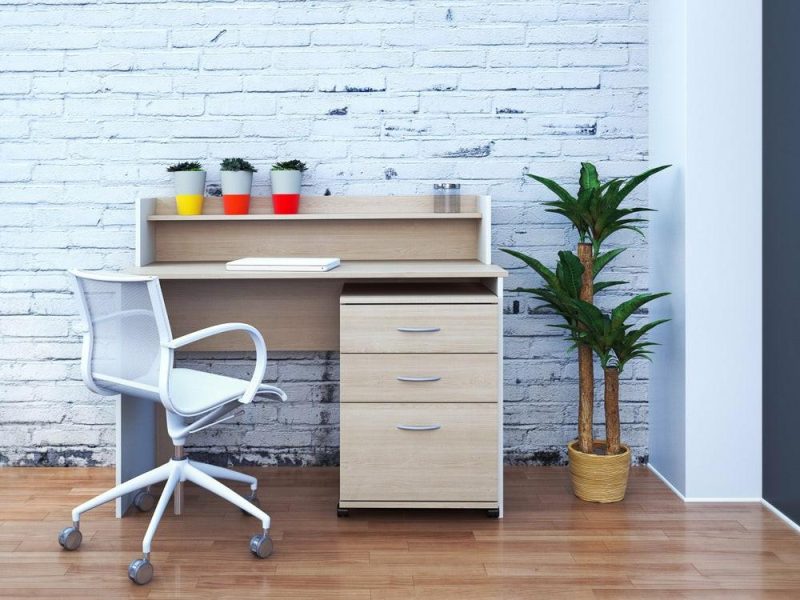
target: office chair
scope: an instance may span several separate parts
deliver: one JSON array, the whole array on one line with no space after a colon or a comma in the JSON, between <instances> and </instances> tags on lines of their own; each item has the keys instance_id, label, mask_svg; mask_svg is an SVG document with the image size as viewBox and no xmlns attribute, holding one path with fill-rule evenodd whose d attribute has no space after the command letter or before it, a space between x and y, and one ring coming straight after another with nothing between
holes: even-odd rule
<instances>
[{"instance_id":1,"label":"office chair","mask_svg":"<svg viewBox=\"0 0 800 600\"><path fill-rule=\"evenodd\" d=\"M85 384L94 392L104 395L125 394L127 401L161 402L166 410L167 429L175 448L174 456L169 462L119 485L76 507L72 512L73 525L60 531L58 541L65 550L75 550L81 545L80 518L82 513L129 493L138 492L136 503L140 508L145 504L150 485L166 481L143 540L143 558L132 561L128 570L129 578L137 584L147 584L153 577L153 567L149 560L152 541L170 498L179 482L190 481L220 496L261 521L263 531L250 539L250 551L259 558L267 558L272 552L272 541L269 536L270 517L259 508L257 497L257 478L231 470L190 460L183 451L187 435L237 416L236 409L249 403L259 394L276 394L284 402L287 396L282 390L262 383L266 371L267 351L263 337L254 327L241 323L229 323L210 327L173 339L158 277L71 271L86 328L83 341L82 374ZM174 367L174 350L210 336L233 331L242 331L248 333L256 349L256 365L250 381L194 370ZM250 495L244 498L214 478L225 479L250 484Z\"/></svg>"}]
</instances>

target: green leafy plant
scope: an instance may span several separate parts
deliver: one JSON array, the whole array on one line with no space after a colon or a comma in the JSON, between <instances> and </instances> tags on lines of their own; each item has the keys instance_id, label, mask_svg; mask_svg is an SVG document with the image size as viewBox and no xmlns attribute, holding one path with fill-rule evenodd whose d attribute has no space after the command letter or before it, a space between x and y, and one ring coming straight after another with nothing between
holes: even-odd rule
<instances>
[{"instance_id":1,"label":"green leafy plant","mask_svg":"<svg viewBox=\"0 0 800 600\"><path fill-rule=\"evenodd\" d=\"M296 171L305 172L307 168L306 164L296 159L287 161L279 162L272 165L271 170L276 171Z\"/></svg>"},{"instance_id":2,"label":"green leafy plant","mask_svg":"<svg viewBox=\"0 0 800 600\"><path fill-rule=\"evenodd\" d=\"M602 253L602 246L616 231L631 230L644 234L639 227L645 220L639 214L652 209L641 207L623 207L622 203L636 188L653 175L667 168L669 164L654 168L629 178L616 178L602 184L596 168L592 163L583 162L580 170L578 191L575 197L561 185L549 179L533 174L527 175L543 184L557 196L556 200L545 202L546 211L565 216L580 235L576 254L560 251L555 271L551 271L537 260L522 253L506 249L501 250L522 260L544 280L544 285L537 288L520 288L516 290L531 294L543 302L542 308L548 308L563 318L566 323L558 326L567 328L578 349L579 361L578 447L582 453L593 452L592 424L593 420L594 381L593 351L599 352L600 347L591 335L592 322L588 321L589 306L602 314L593 304L595 293L627 282L617 280L595 281L599 273L626 249L618 248ZM647 348L633 344L637 339L632 329L629 337L622 336L617 345L620 355L628 360L639 356ZM610 374L601 358L606 376L607 388L616 387L610 397L611 407L606 406L607 423L616 416L616 437L619 441L618 406L618 372L616 384L608 379ZM648 297L648 301L661 296ZM625 343L632 344L626 349Z\"/></svg>"},{"instance_id":3,"label":"green leafy plant","mask_svg":"<svg viewBox=\"0 0 800 600\"><path fill-rule=\"evenodd\" d=\"M199 171L204 170L199 162L181 162L170 166L167 169L168 172Z\"/></svg>"},{"instance_id":4,"label":"green leafy plant","mask_svg":"<svg viewBox=\"0 0 800 600\"><path fill-rule=\"evenodd\" d=\"M506 253L520 259L533 269L545 281L545 286L536 288L517 288L513 291L529 293L544 303L535 310L547 308L562 317L569 326L578 326L578 314L574 303L580 299L584 267L578 256L568 251L559 251L555 271L550 270L535 258L521 252L508 249L500 249ZM603 255L595 262L594 279L613 258L626 249L618 248ZM625 283L624 281L603 281L594 283L595 290L604 289Z\"/></svg>"},{"instance_id":5,"label":"green leafy plant","mask_svg":"<svg viewBox=\"0 0 800 600\"><path fill-rule=\"evenodd\" d=\"M646 334L657 326L668 321L668 319L656 320L637 327L627 322L635 311L652 301L667 295L667 291L662 293L640 294L618 305L607 314L592 304L579 300L573 300L574 320L560 327L566 328L575 342L589 345L598 356L603 369L605 382L604 395L607 454L618 454L621 449L619 407L619 375L630 360L637 358L650 359L651 349L656 343L646 341Z\"/></svg>"},{"instance_id":6,"label":"green leafy plant","mask_svg":"<svg viewBox=\"0 0 800 600\"><path fill-rule=\"evenodd\" d=\"M221 161L220 169L223 171L242 171L257 172L257 170L251 163L244 159L240 158L227 158Z\"/></svg>"},{"instance_id":7,"label":"green leafy plant","mask_svg":"<svg viewBox=\"0 0 800 600\"><path fill-rule=\"evenodd\" d=\"M653 210L645 207L634 207L620 208L621 204L634 190L651 176L669 167L670 165L659 166L629 178L615 178L603 184L600 183L596 167L590 163L582 163L577 197L573 196L564 188L552 180L533 174L527 175L544 185L558 196L558 200L546 202L548 212L560 214L568 219L578 232L582 243L591 243L595 255L599 253L601 244L614 233L624 230L632 230L644 235L638 226L647 221L637 214Z\"/></svg>"}]
</instances>

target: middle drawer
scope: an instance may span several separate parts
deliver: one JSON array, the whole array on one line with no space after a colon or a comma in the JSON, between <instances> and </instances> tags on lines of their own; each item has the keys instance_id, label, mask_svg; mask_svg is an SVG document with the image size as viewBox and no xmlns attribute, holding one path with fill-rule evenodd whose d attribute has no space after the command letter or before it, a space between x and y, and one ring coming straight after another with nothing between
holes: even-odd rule
<instances>
[{"instance_id":1,"label":"middle drawer","mask_svg":"<svg viewBox=\"0 0 800 600\"><path fill-rule=\"evenodd\" d=\"M342 354L340 370L341 392L341 402L459 402L463 403L482 402L494 402L497 396L498 374L498 358L496 354Z\"/></svg>"}]
</instances>

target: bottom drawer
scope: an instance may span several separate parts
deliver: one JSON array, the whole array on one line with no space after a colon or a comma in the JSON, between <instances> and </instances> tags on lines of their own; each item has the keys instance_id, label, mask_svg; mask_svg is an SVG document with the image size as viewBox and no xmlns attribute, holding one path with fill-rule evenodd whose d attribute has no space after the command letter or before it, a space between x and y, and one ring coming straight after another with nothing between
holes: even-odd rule
<instances>
[{"instance_id":1,"label":"bottom drawer","mask_svg":"<svg viewBox=\"0 0 800 600\"><path fill-rule=\"evenodd\" d=\"M340 497L342 501L498 502L498 405L494 403L341 403L341 440Z\"/></svg>"}]
</instances>

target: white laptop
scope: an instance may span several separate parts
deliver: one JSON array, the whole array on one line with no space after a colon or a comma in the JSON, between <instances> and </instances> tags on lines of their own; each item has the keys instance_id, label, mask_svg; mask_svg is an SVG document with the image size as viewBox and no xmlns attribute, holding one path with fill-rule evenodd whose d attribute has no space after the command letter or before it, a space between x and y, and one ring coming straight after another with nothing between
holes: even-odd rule
<instances>
[{"instance_id":1,"label":"white laptop","mask_svg":"<svg viewBox=\"0 0 800 600\"><path fill-rule=\"evenodd\" d=\"M298 272L311 271L323 272L331 270L340 265L340 259L336 258L297 258L275 257L248 257L225 263L227 270L240 271L294 271Z\"/></svg>"}]
</instances>

